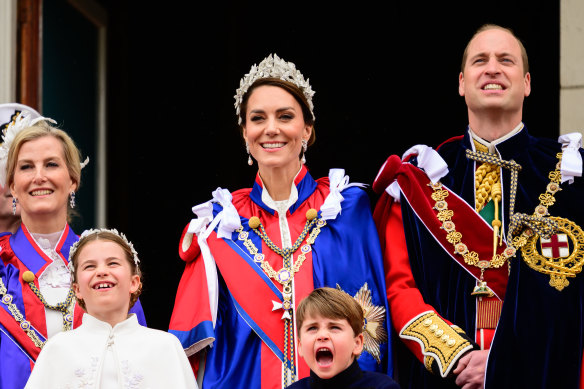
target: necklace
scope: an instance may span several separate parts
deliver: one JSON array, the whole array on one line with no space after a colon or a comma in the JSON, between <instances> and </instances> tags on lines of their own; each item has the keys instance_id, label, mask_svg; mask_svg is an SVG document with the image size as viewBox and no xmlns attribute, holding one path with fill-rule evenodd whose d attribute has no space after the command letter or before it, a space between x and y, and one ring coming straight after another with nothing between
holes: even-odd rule
<instances>
[{"instance_id":1,"label":"necklace","mask_svg":"<svg viewBox=\"0 0 584 389\"><path fill-rule=\"evenodd\" d=\"M307 221L302 231L292 247L285 249L279 247L271 241L258 217L254 216L249 219L248 223L251 228L271 250L283 258L283 267L277 271L265 260L265 255L260 252L249 237L249 233L243 230L243 226L237 229L238 237L249 252L253 258L254 262L258 263L267 275L282 285L283 303L273 301L272 311L279 309L285 310L281 319L285 321L284 336L284 354L285 360L284 364L283 381L289 383L296 381L296 376L294 358L294 337L292 315L294 306L292 284L293 279L305 260L321 230L327 224L324 220L317 218L318 214L315 209L309 209L306 214ZM293 254L300 248L301 253L297 256L297 261L293 263ZM290 358L288 358L288 350L290 350ZM302 244L306 237L306 244Z\"/></svg>"},{"instance_id":2,"label":"necklace","mask_svg":"<svg viewBox=\"0 0 584 389\"><path fill-rule=\"evenodd\" d=\"M32 291L36 295L46 308L58 311L62 313L63 319L63 331L67 331L71 329L73 320L73 310L75 303L75 294L72 287L69 290L66 298L64 301L54 305L49 304L34 283L35 275L30 271L25 271L23 274L23 281L27 282Z\"/></svg>"},{"instance_id":3,"label":"necklace","mask_svg":"<svg viewBox=\"0 0 584 389\"><path fill-rule=\"evenodd\" d=\"M479 267L481 271L479 282L471 294L477 296L494 296L493 292L487 287L487 283L484 280L484 271L489 268L499 268L511 257L515 255L516 249L511 246L506 247L501 254L494 253L493 257L489 260L481 260L478 253L474 250L470 250L466 244L462 242L462 234L456 230L455 223L451 220L454 215L454 211L448 209L448 204L446 200L449 194L447 190L443 188L442 183L438 182L434 184L430 183L428 184L433 190L431 197L435 201L434 208L437 212L437 217L442 223L442 227L447 233L446 240L454 246L454 253L462 256L468 265Z\"/></svg>"},{"instance_id":4,"label":"necklace","mask_svg":"<svg viewBox=\"0 0 584 389\"><path fill-rule=\"evenodd\" d=\"M549 285L560 291L569 285L568 277L572 278L581 272L584 265L584 231L573 222L565 218L550 216L549 209L556 201L554 196L560 189L562 152L555 155L559 160L554 171L547 174L550 181L546 188L546 192L539 196L540 204L535 208L534 215L514 214L510 222L508 240L517 248L521 248L523 259L528 266L537 271L550 276ZM538 240L540 244L540 250L536 249Z\"/></svg>"},{"instance_id":5,"label":"necklace","mask_svg":"<svg viewBox=\"0 0 584 389\"><path fill-rule=\"evenodd\" d=\"M437 212L437 217L443 224L441 228L447 232L447 241L453 245L455 254L462 255L466 264L479 267L481 271L480 280L471 294L477 296L494 296L483 277L485 270L491 268L499 268L515 255L517 250L521 249L524 260L529 266L538 271L550 275L550 285L561 291L569 283L565 277L574 277L581 271L584 264L584 233L581 228L574 223L566 219L549 216L548 208L556 202L554 194L560 190L562 152L556 155L559 161L554 171L550 172L548 176L550 181L546 188L546 192L539 196L540 203L535 209L533 215L528 215L521 213L513 213L513 208L510 209L510 220L507 238L507 246L502 254L494 254L491 260L481 260L476 252L468 249L467 245L462 242L462 234L456 230L455 225L451 220L454 214L448 207L446 199L450 193L442 187L440 182L427 184L433 188L432 198L435 202L434 208ZM567 259L550 258L538 253L535 246L539 238L551 239L558 230L566 233L573 243L574 249ZM514 207L517 184L517 175L512 173L511 186L511 197L510 206Z\"/></svg>"},{"instance_id":6,"label":"necklace","mask_svg":"<svg viewBox=\"0 0 584 389\"><path fill-rule=\"evenodd\" d=\"M39 338L36 332L32 329L29 320L28 322L22 313L21 313L16 304L13 303L13 296L9 294L6 287L1 278L0 279L0 300L8 309L20 327L38 348L42 348L44 346L45 342Z\"/></svg>"}]
</instances>

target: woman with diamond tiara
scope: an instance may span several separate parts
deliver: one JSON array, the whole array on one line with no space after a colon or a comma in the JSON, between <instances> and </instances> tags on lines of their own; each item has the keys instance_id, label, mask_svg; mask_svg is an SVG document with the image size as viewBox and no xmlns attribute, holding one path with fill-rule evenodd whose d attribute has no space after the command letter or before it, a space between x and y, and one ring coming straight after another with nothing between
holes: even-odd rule
<instances>
[{"instance_id":1,"label":"woman with diamond tiara","mask_svg":"<svg viewBox=\"0 0 584 389\"><path fill-rule=\"evenodd\" d=\"M129 310L137 300L142 288L138 256L131 242L115 229L93 229L84 232L79 241L71 246L69 268L72 275L72 287L79 303L88 312L83 315L83 324L75 330L57 334L48 341L40 354L26 387L27 389L72 387L109 388L159 388L188 389L197 388L194 376L185 353L176 337L166 332L148 328L139 324L135 314L129 314Z\"/></svg>"},{"instance_id":2,"label":"woman with diamond tiara","mask_svg":"<svg viewBox=\"0 0 584 389\"><path fill-rule=\"evenodd\" d=\"M70 247L78 238L68 225L68 214L75 205L75 192L79 188L82 168L79 151L69 136L63 131L52 126L53 120L42 117L33 118L28 112L23 111L7 128L3 134L3 143L0 147L0 185L9 187L13 197L13 213L20 206L22 223L15 234L0 234L0 360L0 388L23 388L39 353L47 339L60 332L75 328L81 324L83 309L77 305L70 287L71 279L67 267ZM139 304L135 308L144 324L142 309Z\"/></svg>"},{"instance_id":3,"label":"woman with diamond tiara","mask_svg":"<svg viewBox=\"0 0 584 389\"><path fill-rule=\"evenodd\" d=\"M309 374L309 367L298 357L296 347L297 329L294 324L296 304L316 287L338 286L356 298L366 312L367 320L365 350L358 361L362 369L391 373L391 356L389 352L387 304L382 257L367 194L356 184L349 184L343 169L331 169L328 177L313 180L305 164L307 149L314 141L313 89L293 64L271 54L242 78L235 97L235 106L250 165L257 161L258 171L253 187L232 192L218 188L210 201L192 208L197 217L186 226L179 244L179 253L186 266L178 288L170 329L182 342L202 388L226 387L233 388L282 388Z\"/></svg>"}]
</instances>

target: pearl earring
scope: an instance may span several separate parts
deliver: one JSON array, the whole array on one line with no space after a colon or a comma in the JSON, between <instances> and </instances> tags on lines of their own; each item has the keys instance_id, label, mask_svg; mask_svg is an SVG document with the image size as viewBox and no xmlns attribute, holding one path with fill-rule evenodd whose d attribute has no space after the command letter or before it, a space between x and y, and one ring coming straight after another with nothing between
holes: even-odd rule
<instances>
[{"instance_id":1,"label":"pearl earring","mask_svg":"<svg viewBox=\"0 0 584 389\"><path fill-rule=\"evenodd\" d=\"M247 162L249 166L252 166L253 164L253 160L252 160L250 152L248 143L246 141L246 151L248 155L248 160Z\"/></svg>"}]
</instances>

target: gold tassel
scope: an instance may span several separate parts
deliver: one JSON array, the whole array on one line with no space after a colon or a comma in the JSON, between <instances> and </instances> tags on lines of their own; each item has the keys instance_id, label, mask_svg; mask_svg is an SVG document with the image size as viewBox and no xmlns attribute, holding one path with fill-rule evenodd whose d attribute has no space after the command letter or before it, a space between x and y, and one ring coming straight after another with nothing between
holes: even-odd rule
<instances>
[{"instance_id":1,"label":"gold tassel","mask_svg":"<svg viewBox=\"0 0 584 389\"><path fill-rule=\"evenodd\" d=\"M499 231L501 226L501 222L499 219L499 204L501 200L502 190L500 181L498 181L492 185L491 195L494 206L494 218L492 222L493 230L493 259L497 253L497 245L502 245L502 235L503 234L499 235Z\"/></svg>"}]
</instances>

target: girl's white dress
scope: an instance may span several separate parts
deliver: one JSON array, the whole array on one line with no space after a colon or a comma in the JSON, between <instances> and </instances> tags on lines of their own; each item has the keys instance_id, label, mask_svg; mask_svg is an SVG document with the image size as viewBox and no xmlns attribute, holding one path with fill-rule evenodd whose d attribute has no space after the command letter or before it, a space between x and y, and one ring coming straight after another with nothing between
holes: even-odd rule
<instances>
[{"instance_id":1,"label":"girl's white dress","mask_svg":"<svg viewBox=\"0 0 584 389\"><path fill-rule=\"evenodd\" d=\"M175 336L166 332L141 326L133 313L124 321L117 324L112 328L110 324L99 320L86 313L83 317L83 323L77 329L56 334L44 346L25 388L30 389L93 388L97 389L114 388L190 388L197 388L193 372L182 346Z\"/></svg>"}]
</instances>

